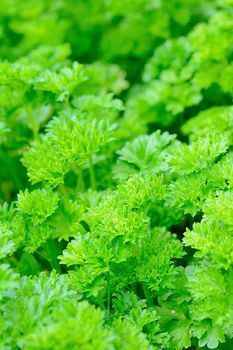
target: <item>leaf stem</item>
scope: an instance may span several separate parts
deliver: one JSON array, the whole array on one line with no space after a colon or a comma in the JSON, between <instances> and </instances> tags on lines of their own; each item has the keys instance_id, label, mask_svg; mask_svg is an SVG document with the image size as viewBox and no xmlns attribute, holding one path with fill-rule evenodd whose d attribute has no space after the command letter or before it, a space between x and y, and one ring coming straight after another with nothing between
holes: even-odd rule
<instances>
[{"instance_id":1,"label":"leaf stem","mask_svg":"<svg viewBox=\"0 0 233 350\"><path fill-rule=\"evenodd\" d=\"M96 188L96 182L94 170L92 156L91 156L89 160L89 165L90 179L91 187L94 191Z\"/></svg>"},{"instance_id":2,"label":"leaf stem","mask_svg":"<svg viewBox=\"0 0 233 350\"><path fill-rule=\"evenodd\" d=\"M26 105L26 111L28 116L29 122L31 125L31 129L33 132L34 139L37 139L38 135L38 126L35 119L33 112L32 107L31 105Z\"/></svg>"},{"instance_id":3,"label":"leaf stem","mask_svg":"<svg viewBox=\"0 0 233 350\"><path fill-rule=\"evenodd\" d=\"M60 273L61 273L61 269L57 259L58 254L57 249L57 247L54 240L52 239L48 239L45 244L45 248L46 252L48 255L48 261L49 261L52 268L56 270Z\"/></svg>"},{"instance_id":4,"label":"leaf stem","mask_svg":"<svg viewBox=\"0 0 233 350\"><path fill-rule=\"evenodd\" d=\"M83 176L82 169L80 169L78 173L77 186L77 190L81 192L84 190Z\"/></svg>"},{"instance_id":5,"label":"leaf stem","mask_svg":"<svg viewBox=\"0 0 233 350\"><path fill-rule=\"evenodd\" d=\"M99 306L103 309L105 309L105 306L103 300L101 296L98 296L98 302Z\"/></svg>"},{"instance_id":6,"label":"leaf stem","mask_svg":"<svg viewBox=\"0 0 233 350\"><path fill-rule=\"evenodd\" d=\"M108 273L107 282L107 307L108 313L110 313L111 301L111 290L110 277L110 273Z\"/></svg>"},{"instance_id":7,"label":"leaf stem","mask_svg":"<svg viewBox=\"0 0 233 350\"><path fill-rule=\"evenodd\" d=\"M142 285L143 291L147 301L148 306L152 306L154 305L152 296L150 291L147 286L145 282L143 282Z\"/></svg>"}]
</instances>

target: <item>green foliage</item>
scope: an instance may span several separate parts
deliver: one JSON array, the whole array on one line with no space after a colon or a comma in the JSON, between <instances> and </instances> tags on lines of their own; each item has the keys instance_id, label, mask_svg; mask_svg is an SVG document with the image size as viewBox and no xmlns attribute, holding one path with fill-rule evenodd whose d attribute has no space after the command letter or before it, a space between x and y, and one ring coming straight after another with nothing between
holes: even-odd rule
<instances>
[{"instance_id":1,"label":"green foliage","mask_svg":"<svg viewBox=\"0 0 233 350\"><path fill-rule=\"evenodd\" d=\"M110 141L113 136L114 124L110 124L107 120L99 120L90 118L89 111L82 111L82 106L80 112L78 108L74 111L61 112L60 116L52 119L47 126L46 133L39 139L35 140L33 147L29 149L29 151L24 154L23 163L28 168L28 174L32 183L43 181L47 181L50 185L55 186L62 182L66 173L73 168L77 168L85 165L88 159L91 159L94 153L98 152L101 146Z\"/></svg>"},{"instance_id":2,"label":"green foliage","mask_svg":"<svg viewBox=\"0 0 233 350\"><path fill-rule=\"evenodd\" d=\"M161 134L160 131L156 131L156 132L150 135L143 135L138 137L131 142L127 142L122 149L117 152L119 156L117 163L113 170L115 178L120 179L125 179L135 174L149 170L158 171L164 171L168 170L169 149L171 149L175 144L174 140L176 135L170 135L166 133Z\"/></svg>"},{"instance_id":3,"label":"green foliage","mask_svg":"<svg viewBox=\"0 0 233 350\"><path fill-rule=\"evenodd\" d=\"M208 132L213 133L219 133L220 135L224 134L225 136L230 138L230 142L232 143L232 135L233 115L233 111L232 106L222 106L220 107L213 107L209 109L202 111L196 116L187 121L182 127L182 131L185 135L189 135L190 140L195 140L199 137L204 137Z\"/></svg>"},{"instance_id":4,"label":"green foliage","mask_svg":"<svg viewBox=\"0 0 233 350\"><path fill-rule=\"evenodd\" d=\"M7 350L189 350L210 349L229 350L233 348L233 208L233 104L232 106L233 0L108 0L57 0L1 0L0 5L0 280L0 349Z\"/></svg>"},{"instance_id":5,"label":"green foliage","mask_svg":"<svg viewBox=\"0 0 233 350\"><path fill-rule=\"evenodd\" d=\"M231 66L232 44L232 7L218 12L210 19L208 23L199 23L187 36L168 40L156 49L154 54L145 68L143 75L144 84L132 89L131 95L127 103L128 108L126 116L133 119L133 115L137 114L139 119L142 115L146 124L153 122L153 121L162 126L174 125L177 115L183 122L183 117L189 114L190 107L195 106L199 110L204 107L212 107L216 102L221 105L231 103L232 90L231 83L232 68Z\"/></svg>"},{"instance_id":6,"label":"green foliage","mask_svg":"<svg viewBox=\"0 0 233 350\"><path fill-rule=\"evenodd\" d=\"M195 223L192 231L187 231L185 235L185 243L197 250L197 256L203 257L208 256L209 260L213 260L215 265L222 269L226 269L230 268L233 262L232 259L232 227L233 223L232 218L232 202L233 194L231 190L226 192L220 192L216 197L210 198L207 200L203 207L204 215L201 223ZM221 216L223 212L225 216Z\"/></svg>"},{"instance_id":7,"label":"green foliage","mask_svg":"<svg viewBox=\"0 0 233 350\"><path fill-rule=\"evenodd\" d=\"M226 139L222 136L214 135L204 138L200 138L196 141L187 146L188 145L182 145L176 149L175 149L170 161L171 170L176 173L180 175L187 175L194 172L197 172L208 167L210 165L222 154L226 152L228 147L228 143Z\"/></svg>"}]
</instances>

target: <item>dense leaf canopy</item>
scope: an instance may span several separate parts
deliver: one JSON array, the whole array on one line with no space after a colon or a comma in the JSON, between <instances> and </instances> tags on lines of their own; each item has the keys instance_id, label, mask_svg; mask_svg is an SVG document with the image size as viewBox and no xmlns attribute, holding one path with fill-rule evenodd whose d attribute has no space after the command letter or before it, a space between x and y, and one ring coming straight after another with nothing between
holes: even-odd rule
<instances>
[{"instance_id":1,"label":"dense leaf canopy","mask_svg":"<svg viewBox=\"0 0 233 350\"><path fill-rule=\"evenodd\" d=\"M233 83L233 0L40 0L0 0L0 271L0 350L132 350L233 349Z\"/></svg>"}]
</instances>

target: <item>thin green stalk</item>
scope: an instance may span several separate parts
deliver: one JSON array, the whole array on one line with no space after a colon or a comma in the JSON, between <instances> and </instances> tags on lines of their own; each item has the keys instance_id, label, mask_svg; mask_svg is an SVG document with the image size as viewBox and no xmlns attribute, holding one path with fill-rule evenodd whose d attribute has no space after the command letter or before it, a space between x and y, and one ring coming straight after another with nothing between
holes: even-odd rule
<instances>
[{"instance_id":1,"label":"thin green stalk","mask_svg":"<svg viewBox=\"0 0 233 350\"><path fill-rule=\"evenodd\" d=\"M96 180L94 170L93 162L92 157L90 157L89 164L90 179L91 185L91 187L94 191L96 188Z\"/></svg>"},{"instance_id":2,"label":"thin green stalk","mask_svg":"<svg viewBox=\"0 0 233 350\"><path fill-rule=\"evenodd\" d=\"M137 294L137 287L136 283L132 283L131 286L132 289L135 294Z\"/></svg>"},{"instance_id":3,"label":"thin green stalk","mask_svg":"<svg viewBox=\"0 0 233 350\"><path fill-rule=\"evenodd\" d=\"M50 263L50 262L49 258L45 256L45 255L38 251L36 251L36 254L45 260Z\"/></svg>"},{"instance_id":4,"label":"thin green stalk","mask_svg":"<svg viewBox=\"0 0 233 350\"><path fill-rule=\"evenodd\" d=\"M98 299L99 306L103 309L105 309L105 307L102 297L99 296Z\"/></svg>"},{"instance_id":5,"label":"thin green stalk","mask_svg":"<svg viewBox=\"0 0 233 350\"><path fill-rule=\"evenodd\" d=\"M81 169L80 169L78 174L77 185L77 190L81 192L84 190L83 174Z\"/></svg>"},{"instance_id":6,"label":"thin green stalk","mask_svg":"<svg viewBox=\"0 0 233 350\"><path fill-rule=\"evenodd\" d=\"M107 307L108 313L110 313L111 301L111 290L110 277L110 273L108 273L107 282Z\"/></svg>"},{"instance_id":7,"label":"thin green stalk","mask_svg":"<svg viewBox=\"0 0 233 350\"><path fill-rule=\"evenodd\" d=\"M53 239L49 239L46 241L45 248L46 252L48 255L48 259L52 268L56 270L60 273L61 273L61 269L57 259L58 251L57 253L57 248L54 240Z\"/></svg>"},{"instance_id":8,"label":"thin green stalk","mask_svg":"<svg viewBox=\"0 0 233 350\"><path fill-rule=\"evenodd\" d=\"M26 107L26 111L29 119L29 123L30 121L32 132L33 130L34 139L37 139L38 135L38 126L36 122L35 118L33 114L32 106L31 105L27 105Z\"/></svg>"},{"instance_id":9,"label":"thin green stalk","mask_svg":"<svg viewBox=\"0 0 233 350\"><path fill-rule=\"evenodd\" d=\"M152 306L154 305L152 296L150 291L147 286L145 282L143 282L142 285L143 291L147 301L148 306Z\"/></svg>"}]
</instances>

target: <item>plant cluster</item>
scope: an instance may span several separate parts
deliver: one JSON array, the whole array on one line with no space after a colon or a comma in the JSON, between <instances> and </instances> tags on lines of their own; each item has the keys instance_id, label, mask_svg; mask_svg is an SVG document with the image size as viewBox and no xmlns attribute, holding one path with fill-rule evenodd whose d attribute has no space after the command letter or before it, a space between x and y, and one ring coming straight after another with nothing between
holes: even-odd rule
<instances>
[{"instance_id":1,"label":"plant cluster","mask_svg":"<svg viewBox=\"0 0 233 350\"><path fill-rule=\"evenodd\" d=\"M150 350L214 349L229 350L233 348L233 182L233 0L108 0L41 0L0 0L0 234L0 349L5 350Z\"/></svg>"}]
</instances>

